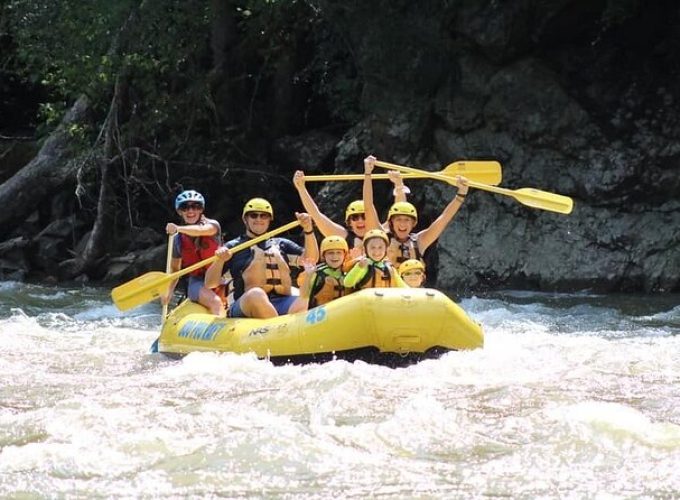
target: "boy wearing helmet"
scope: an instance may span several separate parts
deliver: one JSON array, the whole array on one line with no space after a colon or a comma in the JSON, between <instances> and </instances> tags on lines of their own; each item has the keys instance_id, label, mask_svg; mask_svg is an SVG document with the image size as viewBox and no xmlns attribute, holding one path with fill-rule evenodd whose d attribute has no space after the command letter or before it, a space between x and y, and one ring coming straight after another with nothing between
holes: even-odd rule
<instances>
[{"instance_id":1,"label":"boy wearing helmet","mask_svg":"<svg viewBox=\"0 0 680 500\"><path fill-rule=\"evenodd\" d=\"M398 271L404 282L409 286L413 288L418 288L423 286L426 279L425 266L421 260L414 259L410 259L405 261L399 266Z\"/></svg>"},{"instance_id":2,"label":"boy wearing helmet","mask_svg":"<svg viewBox=\"0 0 680 500\"><path fill-rule=\"evenodd\" d=\"M345 209L345 226L336 223L321 212L306 188L304 172L299 170L294 173L293 181L305 209L312 217L323 236L339 236L346 240L349 249L358 254L362 248L362 239L366 230L364 200L353 200ZM408 190L400 176L390 173L390 179L395 186L394 190L395 202L405 201Z\"/></svg>"},{"instance_id":3,"label":"boy wearing helmet","mask_svg":"<svg viewBox=\"0 0 680 500\"><path fill-rule=\"evenodd\" d=\"M229 249L267 232L274 216L271 204L263 198L253 198L246 203L243 210L242 219L246 230L244 234L227 242L225 246L219 248L214 254L219 257L206 271L206 285L212 287L219 286L223 273L230 272L233 279L234 295L235 300L228 308L228 317L241 317L268 318L289 313L297 297L292 295L292 283L290 266L302 267L304 259L318 260L318 249L310 215L303 213L295 213L304 231L304 248L292 241L284 238L271 238L256 245L232 255Z\"/></svg>"},{"instance_id":4,"label":"boy wearing helmet","mask_svg":"<svg viewBox=\"0 0 680 500\"><path fill-rule=\"evenodd\" d=\"M342 268L348 253L348 246L346 240L339 236L328 236L323 239L320 246L321 263L317 265L310 261L305 263L302 283L299 297L291 312L301 312L329 302L346 294L346 290L343 283L344 275Z\"/></svg>"},{"instance_id":5,"label":"boy wearing helmet","mask_svg":"<svg viewBox=\"0 0 680 500\"><path fill-rule=\"evenodd\" d=\"M461 207L469 188L467 178L457 175L456 180L458 188L456 195L446 207L437 219L427 228L418 232L414 232L418 217L417 210L410 202L398 202L393 204L389 211L387 223L381 226L373 201L373 194L371 177L375 164L376 158L372 156L367 156L364 161L365 176L363 190L364 201L366 206L366 224L368 228L383 227L387 232L390 240L387 252L389 260L396 266L409 259L422 259L423 254L439 237Z\"/></svg>"},{"instance_id":6,"label":"boy wearing helmet","mask_svg":"<svg viewBox=\"0 0 680 500\"><path fill-rule=\"evenodd\" d=\"M171 222L166 225L166 231L168 235L177 234L173 242L171 265L172 272L176 272L184 268L213 256L220 243L221 231L220 224L215 220L207 218L204 214L205 202L204 196L194 190L187 190L180 193L175 200L175 208L184 224L180 225ZM204 278L206 267L193 271L188 278L187 296L190 300L200 303L214 314L223 314L223 303L219 296L204 284ZM161 301L164 305L168 303L173 294L177 280L171 283L168 294L161 297Z\"/></svg>"},{"instance_id":7,"label":"boy wearing helmet","mask_svg":"<svg viewBox=\"0 0 680 500\"><path fill-rule=\"evenodd\" d=\"M363 242L365 255L358 257L355 261L354 265L345 277L344 283L346 287L352 287L355 289L388 287L409 287L404 282L386 257L387 255L387 247L389 240L387 234L380 229L373 229L366 232Z\"/></svg>"}]
</instances>

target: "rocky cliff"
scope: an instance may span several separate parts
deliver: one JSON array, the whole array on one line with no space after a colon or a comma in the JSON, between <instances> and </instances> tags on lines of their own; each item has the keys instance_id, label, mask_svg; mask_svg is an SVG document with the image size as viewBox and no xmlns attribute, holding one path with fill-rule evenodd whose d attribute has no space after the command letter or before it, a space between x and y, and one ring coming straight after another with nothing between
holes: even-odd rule
<instances>
[{"instance_id":1,"label":"rocky cliff","mask_svg":"<svg viewBox=\"0 0 680 500\"><path fill-rule=\"evenodd\" d=\"M572 196L576 205L570 217L528 208L507 197L481 192L474 193L440 240L433 258L439 286L447 289L499 287L539 288L543 290L680 291L680 122L678 118L680 59L679 7L674 2L593 2L559 0L540 2L458 2L443 15L431 2L412 4L410 13L394 19L372 19L369 12L354 12L344 25L354 48L367 82L362 98L369 115L344 136L337 149L336 165L360 168L359 157L366 151L391 161L439 170L455 159L498 159L504 167L503 185L510 188L533 187ZM433 219L454 194L456 189L430 181L412 181L413 200L425 216L420 228ZM347 187L333 186L326 195L334 199Z\"/></svg>"}]
</instances>

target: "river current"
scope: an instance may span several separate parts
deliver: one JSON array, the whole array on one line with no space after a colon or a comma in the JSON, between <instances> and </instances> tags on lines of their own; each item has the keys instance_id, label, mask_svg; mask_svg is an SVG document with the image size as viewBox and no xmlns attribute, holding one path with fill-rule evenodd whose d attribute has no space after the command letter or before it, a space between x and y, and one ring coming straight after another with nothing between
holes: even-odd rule
<instances>
[{"instance_id":1,"label":"river current","mask_svg":"<svg viewBox=\"0 0 680 500\"><path fill-rule=\"evenodd\" d=\"M247 355L196 353L176 361L148 352L160 326L160 307L154 303L120 314L110 301L108 289L50 287L0 281L0 498L239 498L667 498L680 498L680 297L509 292L460 299L461 306L485 328L485 348L473 351L448 353L441 358L398 369L340 361L312 365L279 367Z\"/></svg>"}]
</instances>

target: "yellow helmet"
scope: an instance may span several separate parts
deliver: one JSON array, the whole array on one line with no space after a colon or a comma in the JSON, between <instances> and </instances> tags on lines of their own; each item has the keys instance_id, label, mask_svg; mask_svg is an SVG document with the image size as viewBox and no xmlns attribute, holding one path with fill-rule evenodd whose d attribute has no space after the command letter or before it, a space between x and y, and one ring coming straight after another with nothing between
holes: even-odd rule
<instances>
[{"instance_id":1,"label":"yellow helmet","mask_svg":"<svg viewBox=\"0 0 680 500\"><path fill-rule=\"evenodd\" d=\"M244 216L250 212L264 212L270 214L273 220L274 215L272 207L270 203L266 199L260 198L254 198L245 203L242 215Z\"/></svg>"},{"instance_id":2,"label":"yellow helmet","mask_svg":"<svg viewBox=\"0 0 680 500\"><path fill-rule=\"evenodd\" d=\"M364 246L370 239L375 238L379 238L383 240L389 246L389 239L387 235L383 230L379 229L371 229L364 234L363 241Z\"/></svg>"},{"instance_id":3,"label":"yellow helmet","mask_svg":"<svg viewBox=\"0 0 680 500\"><path fill-rule=\"evenodd\" d=\"M416 208L411 203L403 201L405 202L397 202L392 205L389 210L388 215L388 220L395 215L405 215L413 217L415 219L415 223L417 223L418 217Z\"/></svg>"},{"instance_id":4,"label":"yellow helmet","mask_svg":"<svg viewBox=\"0 0 680 500\"><path fill-rule=\"evenodd\" d=\"M399 274L402 275L407 272L415 270L421 270L424 274L425 270L425 266L421 260L415 259L409 259L403 262L402 262L398 269Z\"/></svg>"},{"instance_id":5,"label":"yellow helmet","mask_svg":"<svg viewBox=\"0 0 680 500\"><path fill-rule=\"evenodd\" d=\"M345 215L345 219L347 222L351 215L358 214L365 214L365 208L363 200L355 200L347 206Z\"/></svg>"},{"instance_id":6,"label":"yellow helmet","mask_svg":"<svg viewBox=\"0 0 680 500\"><path fill-rule=\"evenodd\" d=\"M330 250L342 250L346 253L349 251L347 243L345 239L339 236L328 236L323 239L320 246L320 253L323 257L324 252Z\"/></svg>"}]
</instances>

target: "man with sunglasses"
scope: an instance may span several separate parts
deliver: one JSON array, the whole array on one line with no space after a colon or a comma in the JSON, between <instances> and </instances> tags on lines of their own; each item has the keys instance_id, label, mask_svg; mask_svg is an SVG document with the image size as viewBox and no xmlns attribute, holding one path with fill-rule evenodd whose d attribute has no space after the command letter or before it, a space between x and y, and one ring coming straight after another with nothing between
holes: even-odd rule
<instances>
[{"instance_id":1,"label":"man with sunglasses","mask_svg":"<svg viewBox=\"0 0 680 500\"><path fill-rule=\"evenodd\" d=\"M173 223L166 224L166 232L171 235L177 234L173 242L171 265L172 272L176 272L182 269L213 256L221 241L221 229L218 221L204 217L205 200L202 194L194 190L187 190L180 193L175 200L175 208L184 224L180 225ZM204 276L206 268L204 267L192 272L188 278L187 295L190 300L201 304L217 315L223 314L224 307L221 299L214 291L204 285ZM177 283L176 279L170 286L168 294L160 298L163 304L167 304L172 296Z\"/></svg>"},{"instance_id":2,"label":"man with sunglasses","mask_svg":"<svg viewBox=\"0 0 680 500\"><path fill-rule=\"evenodd\" d=\"M229 249L267 232L274 216L271 204L263 198L253 198L246 203L243 210L242 219L246 229L245 234L231 240L214 252L218 258L207 270L205 279L206 285L213 288L219 285L222 277L227 271L232 275L234 291L233 296L235 301L229 306L227 314L230 317L268 318L289 313L296 299L292 294L292 282L290 266L302 267L307 260L318 262L318 247L313 228L312 219L307 213L295 213L304 233L304 248L292 241L284 238L272 238L232 255Z\"/></svg>"},{"instance_id":3,"label":"man with sunglasses","mask_svg":"<svg viewBox=\"0 0 680 500\"><path fill-rule=\"evenodd\" d=\"M307 189L306 190L304 171L296 171L293 178L293 182L297 190L304 208L309 213L324 237L339 236L346 241L350 250L347 257L355 257L363 253L363 238L367 229L366 224L364 202L360 200L352 201L345 210L345 226L336 223L320 211ZM394 202L406 201L406 196L410 191L403 183L403 179L395 172L390 172L390 179L394 185Z\"/></svg>"}]
</instances>

